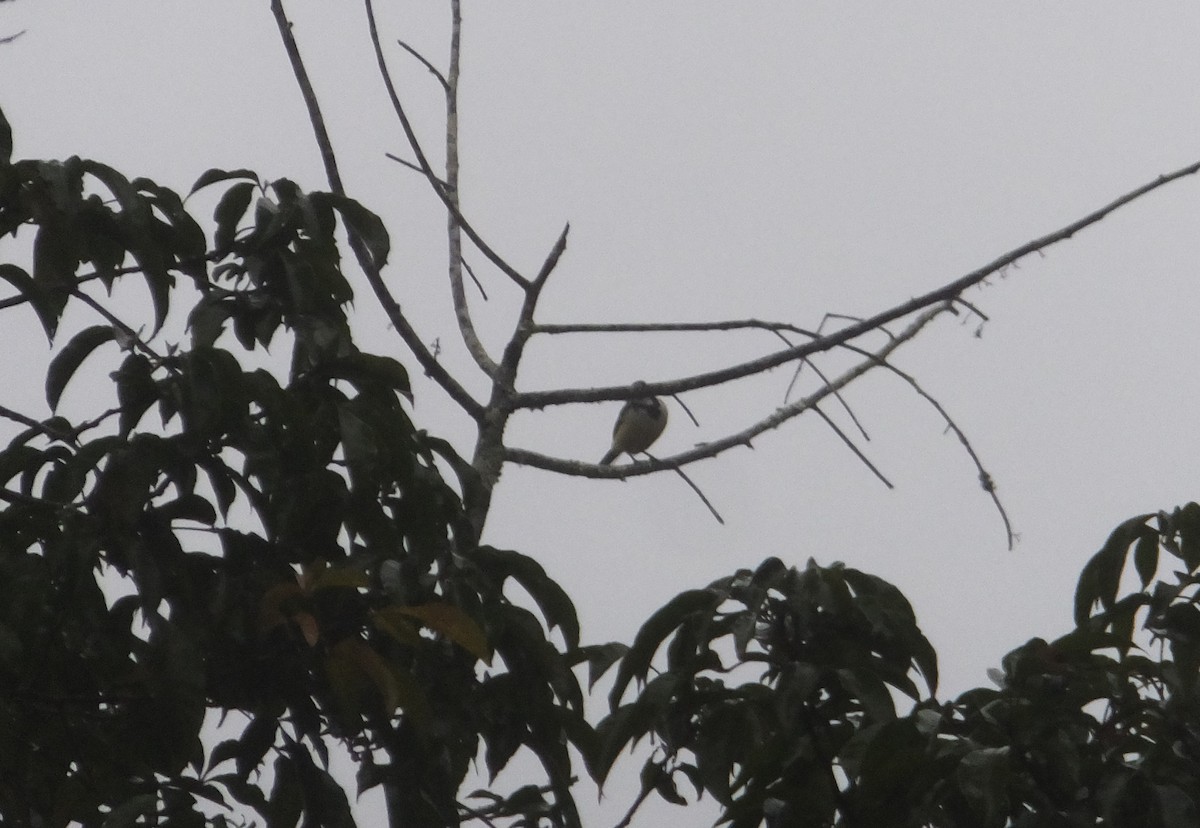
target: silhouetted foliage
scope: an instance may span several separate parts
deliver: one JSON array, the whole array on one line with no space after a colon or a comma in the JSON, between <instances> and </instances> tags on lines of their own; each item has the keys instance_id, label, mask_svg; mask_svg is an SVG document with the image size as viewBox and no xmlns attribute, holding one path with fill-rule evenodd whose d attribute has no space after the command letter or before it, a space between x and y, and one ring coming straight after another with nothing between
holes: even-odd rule
<instances>
[{"instance_id":1,"label":"silhouetted foliage","mask_svg":"<svg viewBox=\"0 0 1200 828\"><path fill-rule=\"evenodd\" d=\"M460 506L474 474L447 443L414 427L404 403L410 387L403 365L355 346L346 312L352 297L334 237L339 221L363 238L380 264L390 254L387 233L377 218L347 198L303 191L287 180L264 183L247 171L207 173L194 188L222 186L210 240L173 191L86 159L12 162L6 123L0 167L0 233L31 239L32 272L6 260L0 274L16 291L6 303L10 317L29 307L58 349L45 369L48 419L4 409L9 420L25 425L0 453L0 812L8 825L204 824L197 803L250 806L274 824L349 825L347 794L327 775L327 740L334 736L358 759L360 791L384 782L410 825L448 825L458 818L457 790L481 747L495 773L523 746L541 758L548 794L525 804L574 825L567 742L579 728L582 691L546 628L557 628L568 649L579 643L573 607L538 566L517 553L480 547ZM150 298L147 323L118 318L132 310L88 291L120 288L139 280ZM270 344L292 351L285 375L245 363ZM542 619L504 597L509 578L542 601ZM98 322L65 337L59 323L75 305L90 308ZM191 336L173 341L163 327L183 302ZM209 712L226 717L221 740L205 745L200 732ZM83 400L64 406L83 373L89 383ZM499 795L482 813L508 807Z\"/></svg>"},{"instance_id":2,"label":"silhouetted foliage","mask_svg":"<svg viewBox=\"0 0 1200 828\"><path fill-rule=\"evenodd\" d=\"M571 747L597 783L607 779L631 745L643 744L640 802L653 795L681 805L711 797L730 826L1183 826L1200 824L1200 720L1196 682L1200 665L1200 505L1123 523L1083 571L1075 601L1076 629L1052 642L1036 639L1005 656L995 684L939 702L937 659L904 595L882 579L843 565L790 567L776 558L675 597L648 619L632 643L582 646L573 601L532 558L480 544L461 504L479 482L470 463L410 419L408 373L397 360L359 350L347 311L354 294L335 240L340 229L363 243L377 266L391 254L383 223L353 200L240 171L209 171L192 190L220 188L211 220L197 221L175 191L86 159L12 161L11 131L0 116L0 235L23 243L0 259L0 276L12 289L0 302L10 326L37 322L55 347L47 364L18 368L44 373L49 417L0 406L12 434L0 455L0 819L12 826L352 826L350 799L381 785L392 826L578 826ZM544 773L508 790L464 792L476 767L493 780L519 751L536 757ZM587 664L592 685L614 667L607 717L594 726L585 721L578 670ZM357 763L357 791L346 791L329 772L329 748L338 743ZM130 284L142 286L146 301L129 302Z\"/></svg>"}]
</instances>

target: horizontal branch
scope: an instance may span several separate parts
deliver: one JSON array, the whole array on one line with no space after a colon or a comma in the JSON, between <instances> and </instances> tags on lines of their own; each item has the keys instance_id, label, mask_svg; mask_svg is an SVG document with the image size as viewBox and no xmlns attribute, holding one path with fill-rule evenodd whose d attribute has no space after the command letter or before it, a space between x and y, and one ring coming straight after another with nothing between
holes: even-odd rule
<instances>
[{"instance_id":1,"label":"horizontal branch","mask_svg":"<svg viewBox=\"0 0 1200 828\"><path fill-rule=\"evenodd\" d=\"M714 457L736 446L752 447L752 440L762 433L773 429L803 413L869 371L882 366L889 355L901 345L915 337L923 328L943 313L951 311L950 303L943 302L940 306L924 310L908 327L863 361L805 398L776 409L773 413L743 430L670 457L620 466L606 466L552 457L528 450L508 447L505 451L505 461L565 474L595 478L622 478L641 475L679 466ZM643 388L634 393L647 393Z\"/></svg>"},{"instance_id":2,"label":"horizontal branch","mask_svg":"<svg viewBox=\"0 0 1200 828\"><path fill-rule=\"evenodd\" d=\"M793 324L754 319L696 322L616 323L536 324L531 333L553 335L577 333L681 332L701 332L752 329L763 330L774 333L792 333L815 339L821 335L817 332L801 328Z\"/></svg>"},{"instance_id":3,"label":"horizontal branch","mask_svg":"<svg viewBox=\"0 0 1200 828\"><path fill-rule=\"evenodd\" d=\"M1026 243L1002 255L993 261L941 287L812 341L726 368L664 382L649 382L639 393L658 395L670 395L720 384L760 373L798 359L829 350L915 312L946 302L957 301L961 293L1027 256L1070 238L1082 230L1100 221L1116 210L1168 183L1200 172L1200 161L1138 187L1097 210L1051 233ZM633 396L628 385L590 388L564 389L517 394L512 403L519 408L537 408L553 405L626 399ZM544 333L547 326L539 326Z\"/></svg>"}]
</instances>

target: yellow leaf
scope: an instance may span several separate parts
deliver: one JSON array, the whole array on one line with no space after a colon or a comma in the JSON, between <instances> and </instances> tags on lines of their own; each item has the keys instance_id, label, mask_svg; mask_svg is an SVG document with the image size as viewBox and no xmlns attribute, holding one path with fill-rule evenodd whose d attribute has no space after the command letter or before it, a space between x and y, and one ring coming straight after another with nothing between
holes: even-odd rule
<instances>
[{"instance_id":1,"label":"yellow leaf","mask_svg":"<svg viewBox=\"0 0 1200 828\"><path fill-rule=\"evenodd\" d=\"M372 612L372 620L376 627L402 645L413 647L419 645L421 638L416 628L399 612L397 607L388 607Z\"/></svg>"},{"instance_id":2,"label":"yellow leaf","mask_svg":"<svg viewBox=\"0 0 1200 828\"><path fill-rule=\"evenodd\" d=\"M306 592L311 590L314 582L328 567L328 563L321 559L317 559L301 566L301 570L297 578L302 589Z\"/></svg>"},{"instance_id":3,"label":"yellow leaf","mask_svg":"<svg viewBox=\"0 0 1200 828\"><path fill-rule=\"evenodd\" d=\"M290 620L298 626L307 644L311 647L315 647L319 640L320 636L320 631L319 624L316 618L310 613L301 611L295 613L290 616Z\"/></svg>"},{"instance_id":4,"label":"yellow leaf","mask_svg":"<svg viewBox=\"0 0 1200 828\"><path fill-rule=\"evenodd\" d=\"M315 576L311 582L310 589L314 591L330 588L343 587L358 588L367 588L370 584L367 574L360 570L348 568L339 568L335 569L326 569Z\"/></svg>"},{"instance_id":5,"label":"yellow leaf","mask_svg":"<svg viewBox=\"0 0 1200 828\"><path fill-rule=\"evenodd\" d=\"M261 632L267 632L287 622L291 613L284 610L284 605L288 600L296 597L301 594L300 586L294 582L285 582L274 585L265 592L260 602L259 613L259 623Z\"/></svg>"},{"instance_id":6,"label":"yellow leaf","mask_svg":"<svg viewBox=\"0 0 1200 828\"><path fill-rule=\"evenodd\" d=\"M354 659L347 639L331 648L323 664L325 675L333 694L338 709L346 719L357 719L361 711L361 699L369 685L366 677Z\"/></svg>"},{"instance_id":7,"label":"yellow leaf","mask_svg":"<svg viewBox=\"0 0 1200 828\"><path fill-rule=\"evenodd\" d=\"M395 607L395 612L417 619L426 627L445 636L482 661L490 664L491 656L490 649L484 633L477 623L459 608L446 603L435 602L417 606Z\"/></svg>"},{"instance_id":8,"label":"yellow leaf","mask_svg":"<svg viewBox=\"0 0 1200 828\"><path fill-rule=\"evenodd\" d=\"M341 641L331 649L329 661L340 662L340 669L353 671L353 674L343 673L341 679L345 685L344 689L349 691L358 690L360 694L367 686L373 686L378 692L386 711L390 713L400 706L400 693L395 676L381 656L377 653L364 641L358 638L348 638Z\"/></svg>"}]
</instances>

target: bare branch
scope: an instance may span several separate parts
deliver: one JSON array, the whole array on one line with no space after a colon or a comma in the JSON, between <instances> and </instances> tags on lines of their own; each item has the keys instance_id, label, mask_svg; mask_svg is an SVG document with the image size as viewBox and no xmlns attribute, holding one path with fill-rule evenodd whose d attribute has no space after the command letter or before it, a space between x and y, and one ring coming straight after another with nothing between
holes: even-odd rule
<instances>
[{"instance_id":1,"label":"bare branch","mask_svg":"<svg viewBox=\"0 0 1200 828\"><path fill-rule=\"evenodd\" d=\"M675 465L670 467L676 474L680 476L695 493L710 512L719 524L724 525L725 522L723 518L700 488L679 466ZM651 455L647 451L647 455L653 460L658 460Z\"/></svg>"},{"instance_id":2,"label":"bare branch","mask_svg":"<svg viewBox=\"0 0 1200 828\"><path fill-rule=\"evenodd\" d=\"M129 346L141 351L154 360L156 364L162 364L164 360L136 331L97 301L79 289L73 289L71 294L94 310L112 326L122 333Z\"/></svg>"},{"instance_id":3,"label":"bare branch","mask_svg":"<svg viewBox=\"0 0 1200 828\"><path fill-rule=\"evenodd\" d=\"M464 258L462 261L462 266L464 270L470 277L484 301L488 301L488 296L486 291L470 265Z\"/></svg>"},{"instance_id":4,"label":"bare branch","mask_svg":"<svg viewBox=\"0 0 1200 828\"><path fill-rule=\"evenodd\" d=\"M0 416L25 426L46 436L53 440L72 443L77 442L77 433L57 428L4 406L0 406Z\"/></svg>"},{"instance_id":5,"label":"bare branch","mask_svg":"<svg viewBox=\"0 0 1200 828\"><path fill-rule=\"evenodd\" d=\"M445 135L446 175L445 197L452 206L447 212L448 270L453 307L464 344L480 369L493 380L498 374L499 368L479 338L472 321L463 281L462 227L457 217L461 214L458 192L459 175L458 114L457 94L460 71L461 11L458 0L451 0L452 17L449 72L442 80L445 93L446 119ZM417 55L434 72L431 66Z\"/></svg>"},{"instance_id":6,"label":"bare branch","mask_svg":"<svg viewBox=\"0 0 1200 828\"><path fill-rule=\"evenodd\" d=\"M570 227L569 223L567 223L544 261L534 281L534 285L539 287L543 285L556 267L565 250ZM528 321L530 327L532 324L532 312Z\"/></svg>"},{"instance_id":7,"label":"bare branch","mask_svg":"<svg viewBox=\"0 0 1200 828\"><path fill-rule=\"evenodd\" d=\"M443 388L468 415L477 420L483 416L483 408L441 364L425 346L421 337L413 328L386 286L378 267L361 237L351 228L347 228L351 249L388 318L427 374ZM310 122L324 162L328 181L332 190L339 195L345 195L345 189L340 176L332 146L316 96L282 5L282 0L271 0L271 8L295 77L308 110Z\"/></svg>"},{"instance_id":8,"label":"bare branch","mask_svg":"<svg viewBox=\"0 0 1200 828\"><path fill-rule=\"evenodd\" d=\"M386 157L418 173L424 175L424 171L417 165L390 152L385 152ZM437 180L441 186L448 186L442 179L438 178Z\"/></svg>"},{"instance_id":9,"label":"bare branch","mask_svg":"<svg viewBox=\"0 0 1200 828\"><path fill-rule=\"evenodd\" d=\"M411 55L423 65L438 81L445 92L449 94L453 84L429 61L421 54L407 43L402 40L397 40L397 44ZM451 71L453 74L454 70L452 67Z\"/></svg>"},{"instance_id":10,"label":"bare branch","mask_svg":"<svg viewBox=\"0 0 1200 828\"><path fill-rule=\"evenodd\" d=\"M1004 524L1009 551L1014 548L1016 537L1008 515L997 493L995 484L991 476L984 467L981 460L965 434L937 399L923 389L914 377L886 361L882 366L906 382L918 395L929 403L941 415L948 429L954 433L976 467L982 488L991 498Z\"/></svg>"},{"instance_id":11,"label":"bare branch","mask_svg":"<svg viewBox=\"0 0 1200 828\"><path fill-rule=\"evenodd\" d=\"M833 421L819 406L813 404L812 408L853 452L888 489L894 489L894 486L839 427Z\"/></svg>"},{"instance_id":12,"label":"bare branch","mask_svg":"<svg viewBox=\"0 0 1200 828\"><path fill-rule=\"evenodd\" d=\"M798 364L795 372L784 394L784 403L789 399L802 370L807 364L825 385L829 383L829 379L812 359L804 359ZM839 391L834 396L865 440L870 441L870 436L853 410Z\"/></svg>"},{"instance_id":13,"label":"bare branch","mask_svg":"<svg viewBox=\"0 0 1200 828\"><path fill-rule=\"evenodd\" d=\"M532 332L534 313L543 287L565 249L569 226L565 226L543 263L537 278L529 284L512 334L505 348L498 372L493 379L492 393L487 404L486 415L480 419L480 428L472 463L483 481L478 498L466 504L469 518L477 532L481 532L490 508L491 491L499 477L506 458L504 435L508 419L515 409L513 404L515 381L523 354Z\"/></svg>"},{"instance_id":14,"label":"bare branch","mask_svg":"<svg viewBox=\"0 0 1200 828\"><path fill-rule=\"evenodd\" d=\"M1116 210L1168 183L1200 172L1200 161L1145 184L1058 230L1024 244L1002 255L993 261L943 286L810 342L729 367L666 382L650 383L641 392L661 396L712 386L760 373L791 361L840 346L860 336L918 311L958 300L961 293L1027 256L1070 238L1082 230L1100 221ZM597 387L523 393L514 398L514 404L520 407L533 408L579 402L591 402L629 398L625 387Z\"/></svg>"},{"instance_id":15,"label":"bare branch","mask_svg":"<svg viewBox=\"0 0 1200 828\"><path fill-rule=\"evenodd\" d=\"M386 63L378 33L372 0L364 0L370 37L375 51L378 67L392 104L421 171L428 179L434 191L471 241L499 270L524 289L528 289L529 281L491 248L464 218L451 198L449 188L438 178L421 147L414 130L397 92Z\"/></svg>"},{"instance_id":16,"label":"bare branch","mask_svg":"<svg viewBox=\"0 0 1200 828\"><path fill-rule=\"evenodd\" d=\"M561 473L596 478L608 478L641 475L714 457L736 446L751 446L751 441L760 434L773 429L813 407L819 402L881 364L901 345L913 338L938 316L951 310L948 303L944 302L939 306L927 309L916 317L907 328L860 363L805 398L779 408L769 416L738 432L659 461L640 462L614 467L557 458L518 448L505 448L505 457L507 461ZM622 394L648 393L646 388L631 393L626 389L619 389Z\"/></svg>"},{"instance_id":17,"label":"bare branch","mask_svg":"<svg viewBox=\"0 0 1200 828\"><path fill-rule=\"evenodd\" d=\"M814 339L820 337L817 332L804 329L791 324L754 319L701 322L613 323L537 324L532 332L538 334L601 333L653 332L692 332L723 331L745 329L760 329L775 333L788 332L805 336ZM785 344L791 345L785 338Z\"/></svg>"}]
</instances>

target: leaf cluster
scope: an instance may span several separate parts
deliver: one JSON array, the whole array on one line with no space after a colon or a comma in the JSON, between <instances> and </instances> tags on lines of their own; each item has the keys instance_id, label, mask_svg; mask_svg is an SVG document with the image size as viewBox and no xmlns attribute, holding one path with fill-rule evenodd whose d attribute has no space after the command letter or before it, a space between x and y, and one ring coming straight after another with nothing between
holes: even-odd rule
<instances>
[{"instance_id":1,"label":"leaf cluster","mask_svg":"<svg viewBox=\"0 0 1200 828\"><path fill-rule=\"evenodd\" d=\"M174 191L86 159L13 161L10 129L0 114L0 238L28 244L0 264L9 316L29 306L55 350L43 367L49 417L19 411L0 399L0 416L15 426L0 455L0 820L12 826L353 826L349 794L329 772L333 744L355 760L358 792L382 788L392 826L577 826L572 751L601 784L629 749L641 747L641 792L624 823L652 795L680 805L709 796L734 828L832 826L1200 826L1200 606L1200 505L1134 518L1119 526L1082 572L1075 598L1075 630L1053 641L1034 639L1005 656L995 683L939 702L937 658L902 593L883 579L843 565L789 567L776 558L675 597L647 620L631 644L584 645L572 600L531 557L481 544L463 502L487 502L479 472L447 443L413 424L408 373L398 360L359 349L348 313L354 294L339 255L338 233L350 235L377 271L392 249L380 219L342 194L303 191L290 180L265 182L248 170L209 170L191 190L217 189L212 218L197 220ZM521 752L539 762L542 779L462 795L476 767L495 780ZM612 670L607 715L593 728L575 670L587 664L591 686ZM130 284L145 293L144 309L113 297ZM182 342L168 334L181 315L188 325Z\"/></svg>"},{"instance_id":2,"label":"leaf cluster","mask_svg":"<svg viewBox=\"0 0 1200 828\"><path fill-rule=\"evenodd\" d=\"M518 553L481 547L463 513L462 499L479 481L449 444L414 427L408 412L409 380L400 362L358 349L346 314L354 294L339 262L337 231L356 233L380 266L391 246L379 218L342 195L303 192L290 181L261 182L251 171L209 171L192 188L221 187L208 236L173 191L142 178L131 181L96 161L12 161L8 143L0 157L0 234L30 241L32 272L8 262L0 270L13 290L4 307L30 306L53 343L69 309L97 319L57 346L45 370L49 418L2 409L20 428L0 453L0 816L10 825L207 825L249 808L274 826L352 825L347 795L329 774L329 744L335 739L359 761L359 792L381 784L404 826L442 826L460 820L459 788L479 755L494 777L521 748L534 752L546 770L545 790L514 805L501 793L475 812L575 825L567 731L581 721L582 695L563 651L579 644L574 608L541 568ZM145 285L150 300L146 325L120 317L137 311L104 297L131 279ZM283 341L291 352L286 372L272 371L260 354ZM504 591L511 579L536 599L540 615L511 602ZM167 323L182 303L190 336L183 342L167 339ZM219 717L222 741L201 740L201 727Z\"/></svg>"}]
</instances>

